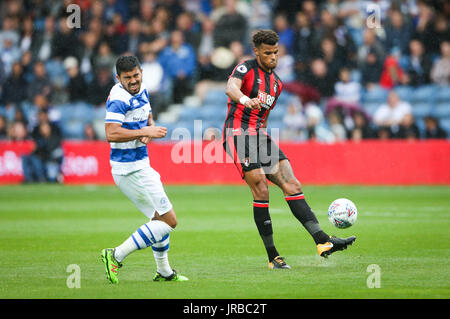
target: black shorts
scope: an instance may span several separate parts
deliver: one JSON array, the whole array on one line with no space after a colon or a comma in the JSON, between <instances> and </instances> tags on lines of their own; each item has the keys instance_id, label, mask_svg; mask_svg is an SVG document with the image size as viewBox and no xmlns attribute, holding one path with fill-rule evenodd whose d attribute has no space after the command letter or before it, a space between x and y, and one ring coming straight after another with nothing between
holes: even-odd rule
<instances>
[{"instance_id":1,"label":"black shorts","mask_svg":"<svg viewBox=\"0 0 450 319\"><path fill-rule=\"evenodd\" d=\"M288 159L278 146L264 130L259 130L256 134L252 135L243 132L241 135L231 135L225 138L223 145L227 153L233 160L242 178L244 178L244 172L250 171L256 169L262 168L265 174L269 174L272 172L272 168L282 160Z\"/></svg>"}]
</instances>

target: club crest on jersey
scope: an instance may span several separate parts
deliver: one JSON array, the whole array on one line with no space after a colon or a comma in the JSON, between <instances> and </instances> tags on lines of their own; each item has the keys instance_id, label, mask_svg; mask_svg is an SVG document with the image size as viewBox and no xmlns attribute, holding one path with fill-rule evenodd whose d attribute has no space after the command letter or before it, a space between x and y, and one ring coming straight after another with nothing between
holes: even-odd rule
<instances>
[{"instance_id":1,"label":"club crest on jersey","mask_svg":"<svg viewBox=\"0 0 450 319\"><path fill-rule=\"evenodd\" d=\"M258 91L258 98L261 102L263 107L267 109L270 109L272 106L276 98L262 91Z\"/></svg>"},{"instance_id":2,"label":"club crest on jersey","mask_svg":"<svg viewBox=\"0 0 450 319\"><path fill-rule=\"evenodd\" d=\"M240 65L239 67L238 65L237 71L241 72L242 73L246 73L247 71L247 69L245 65Z\"/></svg>"}]
</instances>

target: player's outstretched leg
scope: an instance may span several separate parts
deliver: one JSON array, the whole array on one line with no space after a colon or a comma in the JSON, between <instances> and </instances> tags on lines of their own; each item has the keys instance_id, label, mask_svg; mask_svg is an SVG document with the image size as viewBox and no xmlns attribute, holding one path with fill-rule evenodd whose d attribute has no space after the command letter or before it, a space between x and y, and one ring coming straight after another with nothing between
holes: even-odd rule
<instances>
[{"instance_id":1,"label":"player's outstretched leg","mask_svg":"<svg viewBox=\"0 0 450 319\"><path fill-rule=\"evenodd\" d=\"M337 251L345 249L355 241L356 237L354 236L343 239L329 236L322 230L314 213L306 201L299 182L294 175L292 169L288 160L281 160L273 173L268 175L268 179L281 188L285 194L285 198L294 216L301 222L304 227L310 234L315 242L319 255L325 257Z\"/></svg>"},{"instance_id":2,"label":"player's outstretched leg","mask_svg":"<svg viewBox=\"0 0 450 319\"><path fill-rule=\"evenodd\" d=\"M245 179L251 190L254 199L253 204L253 210L254 220L261 238L264 244L268 257L269 262L268 267L270 269L288 269L291 267L285 262L285 258L280 256L275 246L273 238L273 231L271 219L269 211L269 195L267 182L264 173L261 169L256 169L244 173Z\"/></svg>"}]
</instances>

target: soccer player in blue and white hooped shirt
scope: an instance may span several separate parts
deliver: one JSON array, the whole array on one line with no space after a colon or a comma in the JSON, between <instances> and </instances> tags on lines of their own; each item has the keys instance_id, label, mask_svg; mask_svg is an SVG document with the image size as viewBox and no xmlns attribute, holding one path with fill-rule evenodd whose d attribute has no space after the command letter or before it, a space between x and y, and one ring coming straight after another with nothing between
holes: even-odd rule
<instances>
[{"instance_id":1,"label":"soccer player in blue and white hooped shirt","mask_svg":"<svg viewBox=\"0 0 450 319\"><path fill-rule=\"evenodd\" d=\"M119 82L111 90L106 103L105 129L107 139L111 145L110 163L112 168L112 175L116 184L121 190L149 220L120 245L114 248L107 248L102 250L102 259L104 263L108 280L113 283L118 283L118 270L122 265L124 258L136 250L150 247L151 245L158 270L152 280L157 281L184 281L188 279L171 268L168 261L169 239L169 233L177 226L177 219L172 205L165 192L158 173L150 166L146 144L150 142L152 138L163 138L167 132L166 128L156 126L152 118L152 113L147 90L142 86L142 70L136 56L120 56L116 63L117 78Z\"/></svg>"}]
</instances>

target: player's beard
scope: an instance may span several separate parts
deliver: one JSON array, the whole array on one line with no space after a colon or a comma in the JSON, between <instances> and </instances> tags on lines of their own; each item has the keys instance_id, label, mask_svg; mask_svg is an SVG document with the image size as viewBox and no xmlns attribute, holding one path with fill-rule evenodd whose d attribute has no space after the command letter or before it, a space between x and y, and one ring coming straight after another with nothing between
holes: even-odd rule
<instances>
[{"instance_id":1,"label":"player's beard","mask_svg":"<svg viewBox=\"0 0 450 319\"><path fill-rule=\"evenodd\" d=\"M130 83L128 86L128 92L133 95L139 92L141 84L140 82L136 82L134 86L133 87Z\"/></svg>"}]
</instances>

